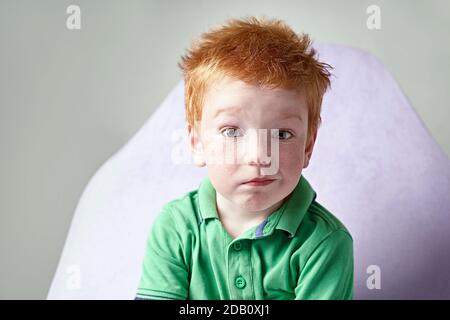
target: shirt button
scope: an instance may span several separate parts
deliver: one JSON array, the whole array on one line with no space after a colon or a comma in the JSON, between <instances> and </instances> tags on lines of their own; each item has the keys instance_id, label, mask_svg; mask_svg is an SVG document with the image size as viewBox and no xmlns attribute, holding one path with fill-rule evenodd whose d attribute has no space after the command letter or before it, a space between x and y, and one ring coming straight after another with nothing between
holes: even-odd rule
<instances>
[{"instance_id":1,"label":"shirt button","mask_svg":"<svg viewBox=\"0 0 450 320\"><path fill-rule=\"evenodd\" d=\"M246 282L244 278L242 276L238 276L235 280L235 285L238 289L242 289L246 286Z\"/></svg>"},{"instance_id":2,"label":"shirt button","mask_svg":"<svg viewBox=\"0 0 450 320\"><path fill-rule=\"evenodd\" d=\"M233 245L235 251L240 251L242 249L242 245L241 242L237 241L239 242L235 242Z\"/></svg>"}]
</instances>

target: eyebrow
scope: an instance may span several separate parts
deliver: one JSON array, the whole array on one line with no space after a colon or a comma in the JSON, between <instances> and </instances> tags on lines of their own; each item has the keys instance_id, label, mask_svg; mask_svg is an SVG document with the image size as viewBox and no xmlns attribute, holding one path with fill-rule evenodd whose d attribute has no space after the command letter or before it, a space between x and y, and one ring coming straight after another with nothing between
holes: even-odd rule
<instances>
[{"instance_id":1,"label":"eyebrow","mask_svg":"<svg viewBox=\"0 0 450 320\"><path fill-rule=\"evenodd\" d=\"M280 119L283 119L296 118L303 122L303 120L301 116L297 114L293 113L282 113L280 117Z\"/></svg>"},{"instance_id":2,"label":"eyebrow","mask_svg":"<svg viewBox=\"0 0 450 320\"><path fill-rule=\"evenodd\" d=\"M238 106L231 106L233 107L223 108L222 108L218 110L214 113L213 118L217 118L219 115L229 113L238 113L240 112L242 108ZM279 113L279 119L283 119L296 118L303 122L303 120L301 116L295 113L285 112L281 112L283 113Z\"/></svg>"},{"instance_id":3,"label":"eyebrow","mask_svg":"<svg viewBox=\"0 0 450 320\"><path fill-rule=\"evenodd\" d=\"M213 118L217 118L220 114L227 113L238 113L241 109L241 107L235 106L231 106L233 107L223 108L222 108L218 110L214 113Z\"/></svg>"}]
</instances>

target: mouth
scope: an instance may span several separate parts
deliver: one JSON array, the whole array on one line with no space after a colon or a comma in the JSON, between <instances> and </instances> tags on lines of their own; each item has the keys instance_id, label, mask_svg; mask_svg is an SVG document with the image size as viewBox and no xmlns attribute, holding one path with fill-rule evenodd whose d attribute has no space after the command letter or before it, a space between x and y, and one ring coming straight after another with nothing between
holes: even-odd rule
<instances>
[{"instance_id":1,"label":"mouth","mask_svg":"<svg viewBox=\"0 0 450 320\"><path fill-rule=\"evenodd\" d=\"M250 186L265 186L270 184L276 180L277 179L260 178L257 178L253 179L243 183L243 185Z\"/></svg>"}]
</instances>

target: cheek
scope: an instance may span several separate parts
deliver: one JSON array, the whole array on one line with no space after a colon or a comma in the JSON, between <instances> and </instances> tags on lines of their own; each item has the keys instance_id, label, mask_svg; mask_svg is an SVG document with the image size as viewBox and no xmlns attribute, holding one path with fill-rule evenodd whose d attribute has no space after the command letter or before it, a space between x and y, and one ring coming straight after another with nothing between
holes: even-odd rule
<instances>
[{"instance_id":1,"label":"cheek","mask_svg":"<svg viewBox=\"0 0 450 320\"><path fill-rule=\"evenodd\" d=\"M232 165L218 164L211 164L207 166L208 172L211 176L216 177L218 177L223 180L226 180L225 177L231 177L234 171L235 173L236 169L236 167Z\"/></svg>"},{"instance_id":2,"label":"cheek","mask_svg":"<svg viewBox=\"0 0 450 320\"><path fill-rule=\"evenodd\" d=\"M234 190L234 185L232 181L231 177L234 177L236 172L231 165L207 165L208 176L217 191L224 195L231 194Z\"/></svg>"},{"instance_id":3,"label":"cheek","mask_svg":"<svg viewBox=\"0 0 450 320\"><path fill-rule=\"evenodd\" d=\"M225 139L219 136L213 137L208 137L209 139L203 143L204 153L205 160L207 165L218 165L222 164L227 166L222 170L233 170L233 168L229 168L241 163L242 150L246 151L245 150L246 144L241 140Z\"/></svg>"},{"instance_id":4,"label":"cheek","mask_svg":"<svg viewBox=\"0 0 450 320\"><path fill-rule=\"evenodd\" d=\"M205 160L207 164L212 166L221 163L223 160L225 152L223 143L222 143L221 139L215 138L214 136L210 136L208 135L203 142L204 154Z\"/></svg>"},{"instance_id":5,"label":"cheek","mask_svg":"<svg viewBox=\"0 0 450 320\"><path fill-rule=\"evenodd\" d=\"M300 144L293 145L280 145L280 169L286 173L291 173L296 172L300 173L303 166L304 158L304 153Z\"/></svg>"},{"instance_id":6,"label":"cheek","mask_svg":"<svg viewBox=\"0 0 450 320\"><path fill-rule=\"evenodd\" d=\"M231 177L233 172L236 171L237 165L233 164L233 158L229 156L230 152L227 151L227 146L224 144L223 139L218 138L214 139L210 139L207 144L204 145L205 159L209 176L213 179L217 181L218 184L225 184L226 179L223 177Z\"/></svg>"}]
</instances>

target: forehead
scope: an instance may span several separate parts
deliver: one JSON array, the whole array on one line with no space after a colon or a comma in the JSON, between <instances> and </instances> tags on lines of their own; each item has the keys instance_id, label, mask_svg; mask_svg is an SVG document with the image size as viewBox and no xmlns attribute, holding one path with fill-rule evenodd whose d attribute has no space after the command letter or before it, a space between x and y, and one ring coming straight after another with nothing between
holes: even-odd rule
<instances>
[{"instance_id":1,"label":"forehead","mask_svg":"<svg viewBox=\"0 0 450 320\"><path fill-rule=\"evenodd\" d=\"M210 118L214 118L228 114L237 114L246 112L249 113L261 111L270 111L270 115L295 114L301 116L307 112L305 98L300 92L281 88L269 89L257 85L249 84L237 79L226 77L217 81L210 87L205 96L204 105L204 116Z\"/></svg>"}]
</instances>

